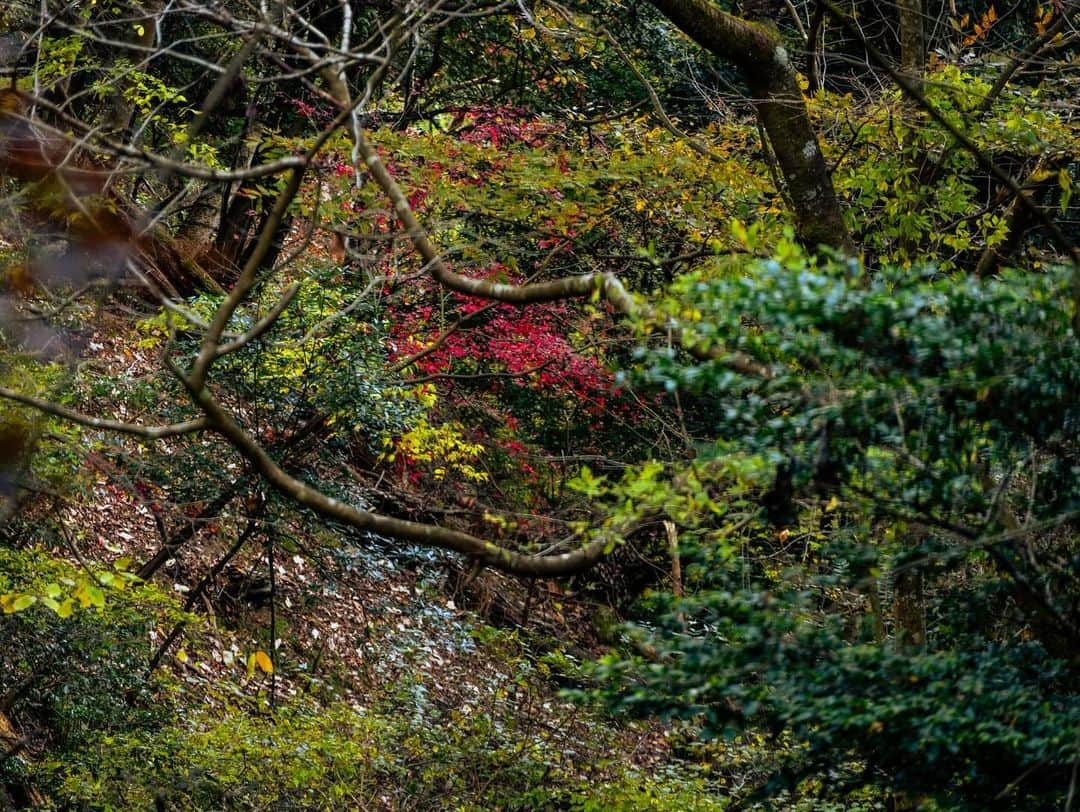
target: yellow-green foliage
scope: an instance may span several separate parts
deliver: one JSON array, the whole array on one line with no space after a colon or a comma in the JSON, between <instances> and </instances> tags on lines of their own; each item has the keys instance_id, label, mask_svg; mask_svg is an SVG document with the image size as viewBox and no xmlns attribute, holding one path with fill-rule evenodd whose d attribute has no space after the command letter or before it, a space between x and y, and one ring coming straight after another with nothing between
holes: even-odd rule
<instances>
[{"instance_id":1,"label":"yellow-green foliage","mask_svg":"<svg viewBox=\"0 0 1080 812\"><path fill-rule=\"evenodd\" d=\"M477 470L474 464L485 450L481 444L469 442L465 439L461 425L457 423L430 424L426 416L420 418L413 427L395 442L387 438L384 442L388 450L384 454L384 459L391 461L400 456L414 463L428 463L433 465L432 476L437 480L443 480L449 471L458 474L473 482L488 481L488 472Z\"/></svg>"},{"instance_id":2,"label":"yellow-green foliage","mask_svg":"<svg viewBox=\"0 0 1080 812\"><path fill-rule=\"evenodd\" d=\"M360 711L343 703L327 707L293 706L271 718L234 713L218 718L204 712L161 730L103 736L66 762L43 765L39 777L64 804L95 810L163 809L450 809L465 810L557 808L583 810L718 810L723 806L693 774L672 769L667 775L642 774L619 763L606 764L601 772L593 758L583 762L544 737L513 729L513 722L480 713L466 716L455 711L429 722L391 707ZM582 752L601 743L580 741Z\"/></svg>"},{"instance_id":3,"label":"yellow-green foliage","mask_svg":"<svg viewBox=\"0 0 1080 812\"><path fill-rule=\"evenodd\" d=\"M73 615L77 607L104 609L107 591L124 589L139 580L134 574L127 571L130 561L122 561L113 569L97 569L93 571L80 571L60 576L55 580L36 584L31 587L9 592L0 593L0 609L5 615L24 611L37 604L52 610L58 618L65 619Z\"/></svg>"},{"instance_id":4,"label":"yellow-green foliage","mask_svg":"<svg viewBox=\"0 0 1080 812\"><path fill-rule=\"evenodd\" d=\"M851 95L819 91L809 105L823 132L838 134L821 143L827 159L837 166L831 177L839 195L846 200L848 222L864 251L907 267L933 256L936 265L945 271L957 267L962 254L999 245L1007 238L1009 225L1003 208L987 204L985 183L972 156L955 145L953 137L905 100L899 89L864 104ZM1073 181L1067 167L1080 149L1080 127L1041 98L1038 90L1028 93L1003 92L985 115L978 112L991 87L985 77L945 64L927 76L926 95L937 110L970 136L985 153L1008 161L1026 160L1018 180L1030 186L1052 178L1058 182L1062 211L1068 206Z\"/></svg>"},{"instance_id":5,"label":"yellow-green foliage","mask_svg":"<svg viewBox=\"0 0 1080 812\"><path fill-rule=\"evenodd\" d=\"M157 613L164 624L190 618L179 613L171 596L142 581L130 571L133 562L127 557L119 559L111 566L95 566L92 570L78 567L63 559L34 548L16 551L0 547L0 612L7 615L23 612L35 606L47 608L57 618L65 620L76 615L79 609L105 611L111 599L116 602L119 612L124 607L138 607L138 611L147 620Z\"/></svg>"},{"instance_id":6,"label":"yellow-green foliage","mask_svg":"<svg viewBox=\"0 0 1080 812\"><path fill-rule=\"evenodd\" d=\"M14 550L0 547L0 591L4 612L0 614L0 691L7 692L18 686L14 711L20 713L30 709L37 718L36 735L46 735L54 751L77 750L111 730L136 730L168 713L167 698L151 694L155 684L146 674L150 630L167 628L182 620L195 620L179 611L174 597L151 585L134 584L120 571L102 566L88 572L37 548ZM0 781L12 763L0 763Z\"/></svg>"}]
</instances>

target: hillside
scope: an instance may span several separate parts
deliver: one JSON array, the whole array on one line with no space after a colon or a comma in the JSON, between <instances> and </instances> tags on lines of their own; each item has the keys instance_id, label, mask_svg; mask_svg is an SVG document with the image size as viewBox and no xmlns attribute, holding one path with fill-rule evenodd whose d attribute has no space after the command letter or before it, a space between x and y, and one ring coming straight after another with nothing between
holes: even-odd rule
<instances>
[{"instance_id":1,"label":"hillside","mask_svg":"<svg viewBox=\"0 0 1080 812\"><path fill-rule=\"evenodd\" d=\"M1080 718L1080 198L1074 195L1080 156L1080 7L1076 3L866 2L619 0L591 3L381 2L45 3L0 7L0 808L18 809L1072 809L1076 799Z\"/></svg>"}]
</instances>

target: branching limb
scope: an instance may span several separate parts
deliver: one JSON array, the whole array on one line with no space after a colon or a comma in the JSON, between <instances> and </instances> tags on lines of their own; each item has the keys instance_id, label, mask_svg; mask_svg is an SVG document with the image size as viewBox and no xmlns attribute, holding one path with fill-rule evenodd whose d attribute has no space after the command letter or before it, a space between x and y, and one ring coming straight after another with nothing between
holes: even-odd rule
<instances>
[{"instance_id":1,"label":"branching limb","mask_svg":"<svg viewBox=\"0 0 1080 812\"><path fill-rule=\"evenodd\" d=\"M130 435L152 441L189 434L205 430L210 427L209 421L204 417L167 425L149 426L94 417L62 406L54 402L0 387L0 397L29 406L47 414L90 428Z\"/></svg>"},{"instance_id":2,"label":"branching limb","mask_svg":"<svg viewBox=\"0 0 1080 812\"><path fill-rule=\"evenodd\" d=\"M614 538L606 535L575 551L556 555L538 556L518 553L476 536L448 528L393 518L363 510L329 496L288 474L232 417L213 397L207 388L189 391L204 411L213 428L237 450L269 484L285 496L326 518L360 530L372 532L401 541L415 543L425 547L445 549L469 556L481 563L512 574L530 577L554 577L571 575L588 569L600 560L614 543Z\"/></svg>"},{"instance_id":3,"label":"branching limb","mask_svg":"<svg viewBox=\"0 0 1080 812\"><path fill-rule=\"evenodd\" d=\"M200 390L204 387L211 364L220 356L220 342L228 323L255 284L258 268L272 247L278 228L286 216L288 208L299 191L304 172L301 168L291 172L283 190L279 195L251 254L245 264L236 283L216 312L203 336L199 352L183 382L190 388ZM310 160L310 153L305 159L305 166Z\"/></svg>"},{"instance_id":4,"label":"branching limb","mask_svg":"<svg viewBox=\"0 0 1080 812\"><path fill-rule=\"evenodd\" d=\"M386 168L364 130L357 131L359 152L372 177L391 201L394 211L418 253L425 262L433 279L448 289L463 294L519 305L589 297L598 292L621 314L650 321L655 314L651 308L635 300L616 275L610 272L595 272L548 281L517 285L494 282L465 276L450 269L413 212L402 190ZM678 330L672 330L673 337L689 352L700 358L719 360L738 372L767 378L773 375L768 367L741 353L729 353L719 346L703 351L694 345L693 338Z\"/></svg>"},{"instance_id":5,"label":"branching limb","mask_svg":"<svg viewBox=\"0 0 1080 812\"><path fill-rule=\"evenodd\" d=\"M189 594L184 604L184 612L191 612L199 599L230 562L261 527L255 516L248 520L247 525L224 555L217 561ZM157 649L151 659L148 667L150 672L155 671L160 664L163 657L182 632L187 625L187 621L179 621Z\"/></svg>"},{"instance_id":6,"label":"branching limb","mask_svg":"<svg viewBox=\"0 0 1080 812\"><path fill-rule=\"evenodd\" d=\"M225 355L240 349L249 343L257 339L271 329L278 319L291 303L301 288L301 282L295 282L289 286L274 307L252 327L229 342L218 346L215 357L219 358Z\"/></svg>"},{"instance_id":7,"label":"branching limb","mask_svg":"<svg viewBox=\"0 0 1080 812\"><path fill-rule=\"evenodd\" d=\"M229 182L251 180L279 174L288 170L293 170L304 165L304 158L296 156L289 156L243 169L221 170L173 159L117 141L94 131L92 143L94 147L119 157L126 157L172 175L216 182ZM76 131L86 134L92 132L85 123L45 99L20 91L15 91L21 100L47 110ZM54 136L70 140L70 136L62 130L52 127L38 119L33 119L33 125ZM103 181L112 173L73 169L67 173L79 173L79 177L85 176L92 181Z\"/></svg>"},{"instance_id":8,"label":"branching limb","mask_svg":"<svg viewBox=\"0 0 1080 812\"><path fill-rule=\"evenodd\" d=\"M410 355L395 361L387 370L393 373L398 373L409 367L436 351L452 335L465 326L477 320L483 315L502 303L493 301L460 318L444 330L424 348ZM561 253L564 247L560 245L551 250L526 282L530 282L550 265L553 259Z\"/></svg>"},{"instance_id":9,"label":"branching limb","mask_svg":"<svg viewBox=\"0 0 1080 812\"><path fill-rule=\"evenodd\" d=\"M1002 70L993 84L976 109L981 116L990 110L994 102L1011 80L1013 76L1032 60L1064 30L1067 19L1063 13L1047 27L1045 31L1014 56Z\"/></svg>"}]
</instances>

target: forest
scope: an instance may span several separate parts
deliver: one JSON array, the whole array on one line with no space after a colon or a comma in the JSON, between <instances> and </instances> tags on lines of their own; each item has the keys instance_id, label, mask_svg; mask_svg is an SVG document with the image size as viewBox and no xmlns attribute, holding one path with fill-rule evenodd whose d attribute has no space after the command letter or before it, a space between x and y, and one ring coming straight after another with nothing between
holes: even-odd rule
<instances>
[{"instance_id":1,"label":"forest","mask_svg":"<svg viewBox=\"0 0 1080 812\"><path fill-rule=\"evenodd\" d=\"M367 0L91 0L0 3L0 809L81 810L1080 810L1080 194L1080 2L1072 0Z\"/></svg>"}]
</instances>

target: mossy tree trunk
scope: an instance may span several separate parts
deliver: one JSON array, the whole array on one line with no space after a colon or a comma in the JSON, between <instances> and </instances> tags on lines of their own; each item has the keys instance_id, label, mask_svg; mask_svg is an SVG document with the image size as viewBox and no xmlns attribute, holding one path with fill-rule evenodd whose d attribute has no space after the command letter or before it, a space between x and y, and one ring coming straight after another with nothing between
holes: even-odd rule
<instances>
[{"instance_id":1,"label":"mossy tree trunk","mask_svg":"<svg viewBox=\"0 0 1080 812\"><path fill-rule=\"evenodd\" d=\"M724 12L707 0L652 0L652 4L685 34L711 53L732 63L739 69L748 85L759 117L784 178L793 209L798 237L803 244L813 249L823 245L851 254L857 253L842 216L842 211L805 105L790 55L773 23L754 21Z\"/></svg>"}]
</instances>

